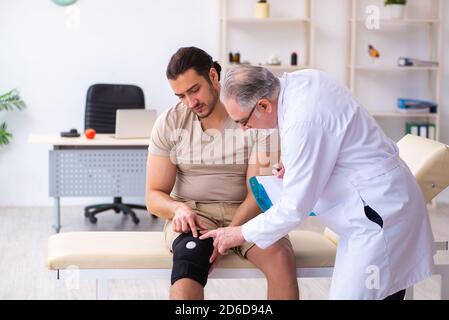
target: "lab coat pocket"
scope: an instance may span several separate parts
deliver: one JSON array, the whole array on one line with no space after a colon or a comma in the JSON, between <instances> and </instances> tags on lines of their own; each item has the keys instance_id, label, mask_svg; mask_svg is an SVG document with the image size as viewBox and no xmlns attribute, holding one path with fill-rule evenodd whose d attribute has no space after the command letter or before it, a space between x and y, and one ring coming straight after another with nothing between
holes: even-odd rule
<instances>
[{"instance_id":1,"label":"lab coat pocket","mask_svg":"<svg viewBox=\"0 0 449 320\"><path fill-rule=\"evenodd\" d=\"M363 204L358 192L344 175L334 174L329 180L319 200L316 204L314 210L319 218L330 228L335 232L342 235L352 228L354 219L359 219L360 213L363 209Z\"/></svg>"},{"instance_id":2,"label":"lab coat pocket","mask_svg":"<svg viewBox=\"0 0 449 320\"><path fill-rule=\"evenodd\" d=\"M349 179L352 185L354 185L357 189L360 185L362 187L370 183L369 181L377 178L388 173L401 165L401 161L398 154L379 162L368 165L360 169L354 173L350 175Z\"/></svg>"},{"instance_id":3,"label":"lab coat pocket","mask_svg":"<svg viewBox=\"0 0 449 320\"><path fill-rule=\"evenodd\" d=\"M368 215L376 221L380 222L379 217L385 224L385 215L393 208L400 206L404 201L404 192L401 181L401 162L399 156L396 155L378 163L371 165L363 170L358 171L349 177L350 182L357 192L363 202L364 206L369 206Z\"/></svg>"},{"instance_id":4,"label":"lab coat pocket","mask_svg":"<svg viewBox=\"0 0 449 320\"><path fill-rule=\"evenodd\" d=\"M374 210L369 206L366 206L364 207L365 215L368 219L376 224L382 228L383 228L383 220L381 216Z\"/></svg>"}]
</instances>

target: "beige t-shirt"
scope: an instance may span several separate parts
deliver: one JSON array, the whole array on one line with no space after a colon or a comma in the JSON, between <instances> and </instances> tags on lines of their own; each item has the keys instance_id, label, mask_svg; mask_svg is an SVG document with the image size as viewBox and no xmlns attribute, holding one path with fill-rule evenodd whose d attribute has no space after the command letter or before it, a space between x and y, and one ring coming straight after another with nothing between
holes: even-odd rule
<instances>
[{"instance_id":1,"label":"beige t-shirt","mask_svg":"<svg viewBox=\"0 0 449 320\"><path fill-rule=\"evenodd\" d=\"M171 161L177 166L176 182L171 193L172 199L184 201L193 200L201 202L242 202L247 195L246 180L247 169L249 161L254 161L257 155L267 150L269 134L263 130L242 130L229 116L222 130L210 129L203 131L201 123L196 114L191 111L180 102L174 107L169 109L159 116L153 128L149 146L149 153L153 155L170 157Z\"/></svg>"}]
</instances>

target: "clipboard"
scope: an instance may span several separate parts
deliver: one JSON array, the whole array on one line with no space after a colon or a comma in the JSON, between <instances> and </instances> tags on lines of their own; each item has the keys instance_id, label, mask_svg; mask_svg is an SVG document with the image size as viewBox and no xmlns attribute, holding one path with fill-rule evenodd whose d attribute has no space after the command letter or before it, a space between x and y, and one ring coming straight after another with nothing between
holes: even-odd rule
<instances>
[{"instance_id":1,"label":"clipboard","mask_svg":"<svg viewBox=\"0 0 449 320\"><path fill-rule=\"evenodd\" d=\"M263 212L267 211L278 199L273 192L273 187L275 187L281 191L282 191L282 180L277 178L273 176L267 176L267 177L261 176L254 176L249 179L250 188L255 199L260 208ZM271 194L267 193L271 190ZM270 179L265 179L268 177Z\"/></svg>"},{"instance_id":2,"label":"clipboard","mask_svg":"<svg viewBox=\"0 0 449 320\"><path fill-rule=\"evenodd\" d=\"M254 176L249 179L249 183L251 191L256 201L262 212L266 212L270 208L281 198L282 194L282 180L274 176ZM308 216L316 216L315 212L311 212Z\"/></svg>"}]
</instances>

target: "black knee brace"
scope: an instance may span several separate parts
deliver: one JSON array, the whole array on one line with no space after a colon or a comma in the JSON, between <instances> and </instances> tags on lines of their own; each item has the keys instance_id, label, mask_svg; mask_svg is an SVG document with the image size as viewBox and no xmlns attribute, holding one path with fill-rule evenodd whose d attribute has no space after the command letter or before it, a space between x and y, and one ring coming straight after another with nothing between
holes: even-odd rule
<instances>
[{"instance_id":1,"label":"black knee brace","mask_svg":"<svg viewBox=\"0 0 449 320\"><path fill-rule=\"evenodd\" d=\"M207 284L208 273L210 266L209 260L213 250L213 239L209 238L210 239L201 240L198 238L193 237L192 233L183 233L175 239L172 246L173 256L173 265L171 277L172 286L176 280L184 278L190 278L200 283L203 287Z\"/></svg>"}]
</instances>

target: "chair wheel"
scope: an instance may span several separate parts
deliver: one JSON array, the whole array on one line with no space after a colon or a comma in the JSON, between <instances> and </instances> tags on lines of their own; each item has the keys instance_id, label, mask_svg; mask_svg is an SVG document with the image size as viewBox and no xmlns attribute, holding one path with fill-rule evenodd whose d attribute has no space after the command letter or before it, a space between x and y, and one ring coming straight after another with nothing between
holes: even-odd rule
<instances>
[{"instance_id":1,"label":"chair wheel","mask_svg":"<svg viewBox=\"0 0 449 320\"><path fill-rule=\"evenodd\" d=\"M91 223L95 223L99 220L95 217L93 216L89 218L89 219Z\"/></svg>"},{"instance_id":2,"label":"chair wheel","mask_svg":"<svg viewBox=\"0 0 449 320\"><path fill-rule=\"evenodd\" d=\"M121 210L117 208L112 209L114 210L116 214L120 213Z\"/></svg>"},{"instance_id":3,"label":"chair wheel","mask_svg":"<svg viewBox=\"0 0 449 320\"><path fill-rule=\"evenodd\" d=\"M140 221L140 219L138 218L134 218L132 219L135 224L138 224Z\"/></svg>"},{"instance_id":4,"label":"chair wheel","mask_svg":"<svg viewBox=\"0 0 449 320\"><path fill-rule=\"evenodd\" d=\"M86 218L90 217L90 214L88 210L86 210L84 211L84 215Z\"/></svg>"}]
</instances>

